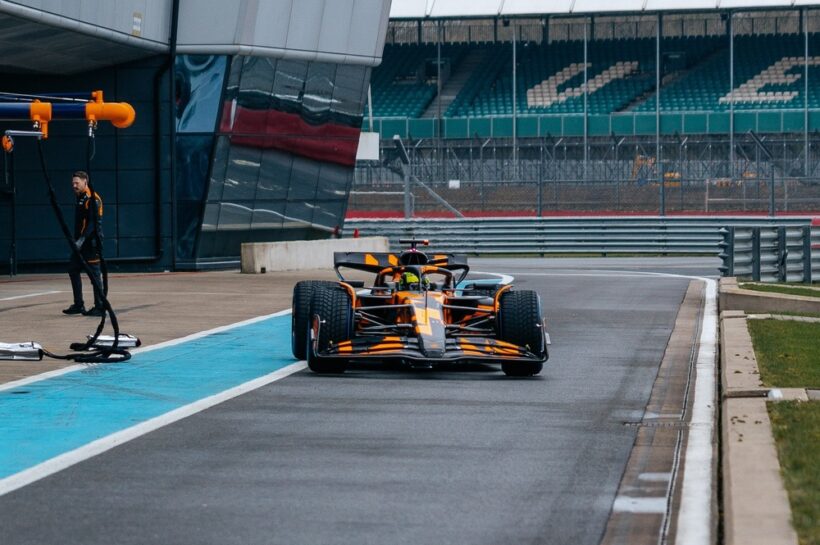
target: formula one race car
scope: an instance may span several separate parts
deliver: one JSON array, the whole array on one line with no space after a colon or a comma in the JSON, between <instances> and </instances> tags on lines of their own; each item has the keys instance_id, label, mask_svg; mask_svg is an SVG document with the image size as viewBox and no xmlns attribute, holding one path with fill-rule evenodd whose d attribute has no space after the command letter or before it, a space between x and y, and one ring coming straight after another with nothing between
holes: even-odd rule
<instances>
[{"instance_id":1,"label":"formula one race car","mask_svg":"<svg viewBox=\"0 0 820 545\"><path fill-rule=\"evenodd\" d=\"M513 290L511 285L500 285L497 281L465 280L469 271L466 257L449 254L427 255L416 247L427 242L414 240L399 241L412 247L400 254L334 252L334 266L340 281L301 281L294 286L292 306L292 348L295 358L306 359L310 369L317 373L343 373L351 362L378 361L398 361L414 367L429 368L461 362L499 363L508 376L531 376L539 373L548 357L549 339L542 316L539 296L533 291ZM347 281L340 272L340 267L376 273L374 284L365 288L363 282Z\"/></svg>"}]
</instances>

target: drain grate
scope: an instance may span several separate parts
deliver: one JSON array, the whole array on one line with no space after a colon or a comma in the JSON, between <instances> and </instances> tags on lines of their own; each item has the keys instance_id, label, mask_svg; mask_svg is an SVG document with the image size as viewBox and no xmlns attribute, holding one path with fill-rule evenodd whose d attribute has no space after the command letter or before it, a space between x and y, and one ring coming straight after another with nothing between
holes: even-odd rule
<instances>
[{"instance_id":1,"label":"drain grate","mask_svg":"<svg viewBox=\"0 0 820 545\"><path fill-rule=\"evenodd\" d=\"M624 425L628 427L637 427L660 428L683 429L689 427L689 423L680 421L643 421L639 422L624 422Z\"/></svg>"}]
</instances>

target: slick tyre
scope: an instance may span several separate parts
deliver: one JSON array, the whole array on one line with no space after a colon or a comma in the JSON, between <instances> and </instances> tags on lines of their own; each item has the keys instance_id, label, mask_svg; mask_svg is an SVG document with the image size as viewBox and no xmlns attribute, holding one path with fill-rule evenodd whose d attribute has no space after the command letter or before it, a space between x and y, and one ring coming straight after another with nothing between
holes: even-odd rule
<instances>
[{"instance_id":1,"label":"slick tyre","mask_svg":"<svg viewBox=\"0 0 820 545\"><path fill-rule=\"evenodd\" d=\"M348 294L343 288L320 286L314 289L311 301L311 322L306 335L307 343L307 359L308 367L314 372L322 374L333 373L343 373L347 367L347 360L331 358L323 358L318 355L329 349L333 345L342 341L349 340L351 336L353 316L351 300Z\"/></svg>"},{"instance_id":2,"label":"slick tyre","mask_svg":"<svg viewBox=\"0 0 820 545\"><path fill-rule=\"evenodd\" d=\"M334 282L330 281L308 280L299 282L294 286L292 300L292 352L295 358L302 360L306 358L307 354L307 335L310 319L310 306L314 290L319 287L332 287L338 285Z\"/></svg>"},{"instance_id":3,"label":"slick tyre","mask_svg":"<svg viewBox=\"0 0 820 545\"><path fill-rule=\"evenodd\" d=\"M500 299L497 320L498 334L500 339L513 344L524 347L534 354L547 358L547 353L542 326L540 299L534 291L523 291L510 291L503 294ZM535 375L541 372L543 368L543 362L524 361L502 363L502 370L507 376L523 377Z\"/></svg>"}]
</instances>

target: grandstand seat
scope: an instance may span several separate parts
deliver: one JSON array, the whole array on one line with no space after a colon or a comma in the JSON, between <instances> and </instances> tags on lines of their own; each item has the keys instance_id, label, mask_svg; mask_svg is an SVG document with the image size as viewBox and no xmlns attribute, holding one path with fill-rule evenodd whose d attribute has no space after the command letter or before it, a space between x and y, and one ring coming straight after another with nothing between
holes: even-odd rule
<instances>
[{"instance_id":1,"label":"grandstand seat","mask_svg":"<svg viewBox=\"0 0 820 545\"><path fill-rule=\"evenodd\" d=\"M725 37L717 53L695 67L683 77L661 89L660 107L664 111L725 111L732 108L732 101L736 110L753 110L802 108L804 104L803 58L804 38L799 35L774 35L770 36L740 36L735 38L734 83L734 94L730 93L729 50ZM817 86L810 86L808 99L809 107L815 107L820 96ZM654 99L637 106L636 111L647 111L655 109ZM809 77L811 82L813 68L820 65L820 57L810 57ZM809 41L816 44L818 35L812 34Z\"/></svg>"},{"instance_id":2,"label":"grandstand seat","mask_svg":"<svg viewBox=\"0 0 820 545\"><path fill-rule=\"evenodd\" d=\"M805 98L811 108L820 107L820 85L811 85L806 98L803 77L803 37L799 35L737 36L735 40L734 109L744 110L802 108ZM587 110L594 115L628 110L648 112L655 110L655 40L651 38L592 40L588 48L588 81ZM515 106L518 114L575 114L584 112L583 74L584 70L583 44L577 41L518 44ZM731 106L729 88L729 48L725 37L689 37L665 38L661 45L663 51L681 52L666 75L673 75L672 81L660 89L660 108L664 111L727 111ZM374 70L371 83L374 115L378 117L419 117L436 97L435 81L424 80L427 63L437 55L435 45L386 45L382 65ZM481 64L474 70L444 114L448 117L474 117L512 115L513 107L511 44L491 43L481 46L487 52ZM477 46L473 44L444 44L441 52L455 65L469 51ZM820 57L810 57L809 81L820 79ZM818 34L810 34L810 50L819 51Z\"/></svg>"}]
</instances>

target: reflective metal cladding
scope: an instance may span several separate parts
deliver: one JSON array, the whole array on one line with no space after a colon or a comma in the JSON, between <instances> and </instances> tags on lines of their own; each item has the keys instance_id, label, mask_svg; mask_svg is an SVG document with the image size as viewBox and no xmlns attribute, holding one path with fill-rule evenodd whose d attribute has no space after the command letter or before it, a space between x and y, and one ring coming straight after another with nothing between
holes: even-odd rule
<instances>
[{"instance_id":1,"label":"reflective metal cladding","mask_svg":"<svg viewBox=\"0 0 820 545\"><path fill-rule=\"evenodd\" d=\"M238 258L241 242L322 238L342 223L352 178L370 68L361 66L248 56L227 57L184 55L177 60L177 94L178 120L176 149L178 162L177 189L178 259L194 261Z\"/></svg>"}]
</instances>

